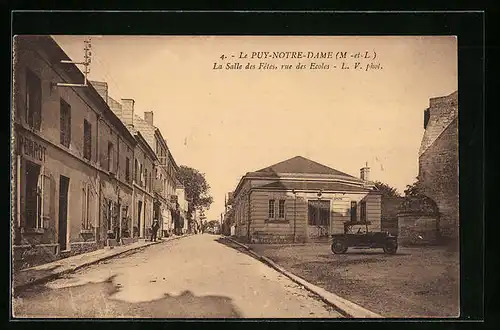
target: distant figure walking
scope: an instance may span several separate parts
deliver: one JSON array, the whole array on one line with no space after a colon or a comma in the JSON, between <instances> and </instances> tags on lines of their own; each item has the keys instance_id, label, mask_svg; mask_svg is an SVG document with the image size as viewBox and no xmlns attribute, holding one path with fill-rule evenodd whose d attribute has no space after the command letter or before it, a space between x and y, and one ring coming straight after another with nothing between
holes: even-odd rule
<instances>
[{"instance_id":1,"label":"distant figure walking","mask_svg":"<svg viewBox=\"0 0 500 330\"><path fill-rule=\"evenodd\" d=\"M152 227L151 240L152 242L157 240L157 233L159 229L159 223L157 219L156 218L153 222Z\"/></svg>"}]
</instances>

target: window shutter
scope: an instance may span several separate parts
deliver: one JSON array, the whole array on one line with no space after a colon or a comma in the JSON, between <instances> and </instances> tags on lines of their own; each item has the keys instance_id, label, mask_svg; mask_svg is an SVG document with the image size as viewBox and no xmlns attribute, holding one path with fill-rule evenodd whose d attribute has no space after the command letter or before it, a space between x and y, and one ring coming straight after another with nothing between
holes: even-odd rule
<instances>
[{"instance_id":1,"label":"window shutter","mask_svg":"<svg viewBox=\"0 0 500 330\"><path fill-rule=\"evenodd\" d=\"M51 181L49 176L43 174L42 178L43 182L43 186L42 203L43 203L42 210L42 222L41 227L44 228L49 228L50 212L51 198Z\"/></svg>"},{"instance_id":2,"label":"window shutter","mask_svg":"<svg viewBox=\"0 0 500 330\"><path fill-rule=\"evenodd\" d=\"M93 192L92 188L90 184L88 184L87 187L87 203L86 207L87 211L87 228L90 229L93 227L94 222L94 218L93 205L94 205L93 201Z\"/></svg>"},{"instance_id":3,"label":"window shutter","mask_svg":"<svg viewBox=\"0 0 500 330\"><path fill-rule=\"evenodd\" d=\"M82 187L82 193L81 197L82 205L81 204L82 210L82 229L86 229L86 188L85 183Z\"/></svg>"}]
</instances>

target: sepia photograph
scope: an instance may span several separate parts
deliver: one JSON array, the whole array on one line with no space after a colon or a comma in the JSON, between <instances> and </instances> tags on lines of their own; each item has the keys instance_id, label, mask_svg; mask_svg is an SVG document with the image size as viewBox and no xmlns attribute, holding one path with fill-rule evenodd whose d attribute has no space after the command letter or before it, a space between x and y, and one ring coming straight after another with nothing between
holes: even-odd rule
<instances>
[{"instance_id":1,"label":"sepia photograph","mask_svg":"<svg viewBox=\"0 0 500 330\"><path fill-rule=\"evenodd\" d=\"M460 314L460 270L458 100L458 41L455 35L373 36L305 36L35 35L19 34L12 39L11 177L12 317L16 319L127 319L273 319L458 318Z\"/></svg>"}]
</instances>

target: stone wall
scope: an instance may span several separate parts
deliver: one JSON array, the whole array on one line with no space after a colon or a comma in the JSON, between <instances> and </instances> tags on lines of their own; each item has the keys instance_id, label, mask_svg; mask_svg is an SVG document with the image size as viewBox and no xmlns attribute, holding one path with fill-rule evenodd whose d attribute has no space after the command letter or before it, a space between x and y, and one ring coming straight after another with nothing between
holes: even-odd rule
<instances>
[{"instance_id":1,"label":"stone wall","mask_svg":"<svg viewBox=\"0 0 500 330\"><path fill-rule=\"evenodd\" d=\"M386 231L394 235L398 235L399 231L398 224L398 213L400 209L403 199L399 197L388 197L382 196L381 201L381 230Z\"/></svg>"},{"instance_id":2,"label":"stone wall","mask_svg":"<svg viewBox=\"0 0 500 330\"><path fill-rule=\"evenodd\" d=\"M457 121L456 119L441 135L419 158L419 179L422 184L423 193L434 200L438 207L441 214L440 225L440 231L443 236L454 239L458 239L458 234L459 196L458 187L459 183L458 176L458 147L457 136L458 132Z\"/></svg>"},{"instance_id":3,"label":"stone wall","mask_svg":"<svg viewBox=\"0 0 500 330\"><path fill-rule=\"evenodd\" d=\"M399 233L398 238L398 244L403 246L420 245L431 245L439 243L439 233L438 229L439 221L439 216L434 214L403 213L398 215L398 229Z\"/></svg>"},{"instance_id":4,"label":"stone wall","mask_svg":"<svg viewBox=\"0 0 500 330\"><path fill-rule=\"evenodd\" d=\"M294 241L293 236L294 235L286 234L267 233L261 232L254 232L251 238L251 242L249 243L256 244L282 244L291 243ZM302 234L302 236L297 236L295 242L299 243L300 242L305 242L305 238Z\"/></svg>"},{"instance_id":5,"label":"stone wall","mask_svg":"<svg viewBox=\"0 0 500 330\"><path fill-rule=\"evenodd\" d=\"M26 268L33 267L43 264L55 261L58 259L58 244L46 244L42 245L21 245L13 246L13 264L14 270L17 270Z\"/></svg>"}]
</instances>

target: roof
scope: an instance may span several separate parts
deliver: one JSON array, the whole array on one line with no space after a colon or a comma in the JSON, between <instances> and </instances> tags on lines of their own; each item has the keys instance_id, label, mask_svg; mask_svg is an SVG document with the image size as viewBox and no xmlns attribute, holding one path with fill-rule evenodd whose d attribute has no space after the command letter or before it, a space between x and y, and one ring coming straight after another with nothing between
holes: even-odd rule
<instances>
[{"instance_id":1,"label":"roof","mask_svg":"<svg viewBox=\"0 0 500 330\"><path fill-rule=\"evenodd\" d=\"M289 190L313 190L334 191L357 192L367 192L371 190L371 189L360 186L351 185L337 182L305 181L279 181L257 187L256 188L274 189Z\"/></svg>"},{"instance_id":2,"label":"roof","mask_svg":"<svg viewBox=\"0 0 500 330\"><path fill-rule=\"evenodd\" d=\"M251 174L258 173L258 174L265 173L273 174L280 173L288 173L311 174L319 174L328 175L345 176L351 178L356 178L345 173L321 164L301 156L297 156L275 164L257 171Z\"/></svg>"},{"instance_id":3,"label":"roof","mask_svg":"<svg viewBox=\"0 0 500 330\"><path fill-rule=\"evenodd\" d=\"M458 92L456 91L449 95L430 99L430 118L423 136L419 152L419 156L423 154L434 142L438 140L441 135L451 124L458 116L458 110L457 106L458 96Z\"/></svg>"},{"instance_id":4,"label":"roof","mask_svg":"<svg viewBox=\"0 0 500 330\"><path fill-rule=\"evenodd\" d=\"M63 79L54 82L75 83L84 80L84 75L75 64L68 63L63 66L61 64L61 60L72 60L53 38L51 36L41 35L24 35L20 36L16 36L15 40L23 44L21 47L34 48L38 48L45 51L52 67L59 67L72 81L67 81ZM76 93L83 94L94 103L97 108L102 111L103 116L130 142L134 145L135 139L123 123L110 108L106 102L90 82L87 87L76 90Z\"/></svg>"}]
</instances>

